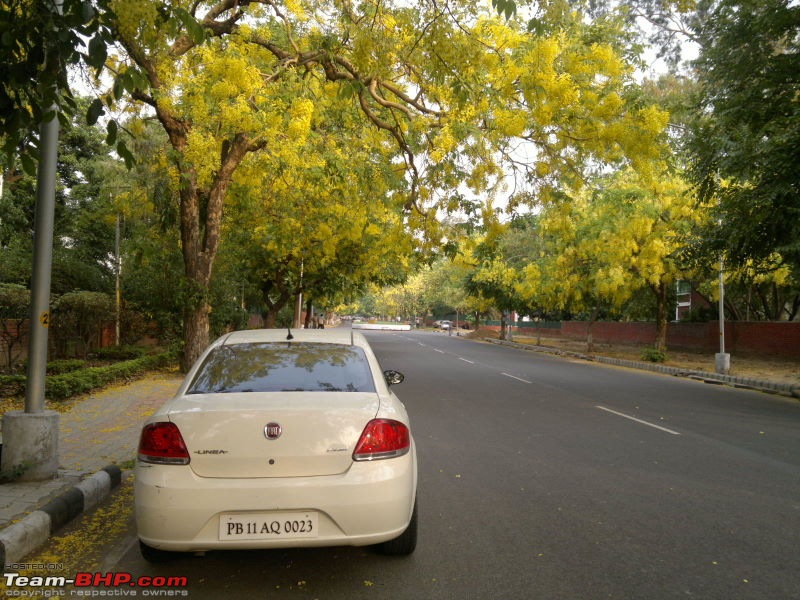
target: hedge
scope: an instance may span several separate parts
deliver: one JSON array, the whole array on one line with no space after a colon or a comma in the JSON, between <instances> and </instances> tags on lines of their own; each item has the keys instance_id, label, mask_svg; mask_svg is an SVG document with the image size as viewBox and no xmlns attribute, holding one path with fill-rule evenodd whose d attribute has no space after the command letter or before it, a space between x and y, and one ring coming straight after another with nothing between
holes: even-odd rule
<instances>
[{"instance_id":1,"label":"hedge","mask_svg":"<svg viewBox=\"0 0 800 600\"><path fill-rule=\"evenodd\" d=\"M101 367L92 367L54 375L47 375L45 385L45 397L52 400L61 400L97 389L118 381L140 376L148 371L164 367L174 363L175 357L171 352L162 354L150 355ZM17 396L25 394L26 377L21 375L0 376L0 394L8 396Z\"/></svg>"},{"instance_id":2,"label":"hedge","mask_svg":"<svg viewBox=\"0 0 800 600\"><path fill-rule=\"evenodd\" d=\"M141 346L123 345L121 346L111 346L99 349L97 352L98 358L105 360L124 360L141 358L147 353L147 349Z\"/></svg>"},{"instance_id":3,"label":"hedge","mask_svg":"<svg viewBox=\"0 0 800 600\"><path fill-rule=\"evenodd\" d=\"M25 375L0 375L0 397L8 397L23 396L25 393L26 379L27 379Z\"/></svg>"},{"instance_id":4,"label":"hedge","mask_svg":"<svg viewBox=\"0 0 800 600\"><path fill-rule=\"evenodd\" d=\"M59 359L47 363L46 370L47 375L58 375L78 370L84 368L86 364L86 361L82 359Z\"/></svg>"}]
</instances>

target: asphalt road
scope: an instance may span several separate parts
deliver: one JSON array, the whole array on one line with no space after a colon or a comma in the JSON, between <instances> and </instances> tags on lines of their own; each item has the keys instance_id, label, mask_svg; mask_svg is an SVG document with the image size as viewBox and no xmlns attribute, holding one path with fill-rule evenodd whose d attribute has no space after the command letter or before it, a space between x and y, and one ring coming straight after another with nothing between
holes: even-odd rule
<instances>
[{"instance_id":1,"label":"asphalt road","mask_svg":"<svg viewBox=\"0 0 800 600\"><path fill-rule=\"evenodd\" d=\"M665 376L530 353L430 332L369 333L383 367L403 371L407 380L394 389L409 409L420 462L420 541L414 556L389 559L364 548L210 553L203 557L184 557L164 565L150 566L139 556L132 524L109 544L104 570L152 576L187 576L189 599L198 600L226 598L413 599L661 600L678 598L783 600L800 599L800 405L796 400Z\"/></svg>"}]
</instances>

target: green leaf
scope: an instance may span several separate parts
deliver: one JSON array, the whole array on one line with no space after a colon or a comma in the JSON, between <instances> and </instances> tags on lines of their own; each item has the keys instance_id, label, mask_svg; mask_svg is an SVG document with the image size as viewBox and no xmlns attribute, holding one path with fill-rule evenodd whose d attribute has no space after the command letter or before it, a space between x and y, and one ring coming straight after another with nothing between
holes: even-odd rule
<instances>
[{"instance_id":1,"label":"green leaf","mask_svg":"<svg viewBox=\"0 0 800 600\"><path fill-rule=\"evenodd\" d=\"M36 175L37 167L37 163L28 153L24 153L20 155L20 159L22 164L23 170L27 175L34 176Z\"/></svg>"},{"instance_id":2,"label":"green leaf","mask_svg":"<svg viewBox=\"0 0 800 600\"><path fill-rule=\"evenodd\" d=\"M131 169L135 163L135 159L133 155L127 147L123 139L117 143L116 150L118 154L124 161L127 168Z\"/></svg>"},{"instance_id":3,"label":"green leaf","mask_svg":"<svg viewBox=\"0 0 800 600\"><path fill-rule=\"evenodd\" d=\"M145 75L141 71L137 69L129 69L128 72L130 75L130 86L127 88L131 91L135 89L146 90L149 86L149 81Z\"/></svg>"},{"instance_id":4,"label":"green leaf","mask_svg":"<svg viewBox=\"0 0 800 600\"><path fill-rule=\"evenodd\" d=\"M176 17L186 28L188 34L194 43L199 44L203 42L205 38L205 33L201 24L187 11L182 8L177 8L174 12Z\"/></svg>"},{"instance_id":5,"label":"green leaf","mask_svg":"<svg viewBox=\"0 0 800 600\"><path fill-rule=\"evenodd\" d=\"M499 15L503 16L507 19L509 19L515 15L517 10L516 6L516 2L513 0L492 0L492 4L493 8L497 11Z\"/></svg>"},{"instance_id":6,"label":"green leaf","mask_svg":"<svg viewBox=\"0 0 800 600\"><path fill-rule=\"evenodd\" d=\"M81 2L81 10L83 21L84 23L88 23L95 16L96 12L95 8L93 7L92 2L88 0Z\"/></svg>"},{"instance_id":7,"label":"green leaf","mask_svg":"<svg viewBox=\"0 0 800 600\"><path fill-rule=\"evenodd\" d=\"M548 24L544 20L536 18L532 18L528 23L527 28L528 32L532 33L538 36L545 34L549 28Z\"/></svg>"},{"instance_id":8,"label":"green leaf","mask_svg":"<svg viewBox=\"0 0 800 600\"><path fill-rule=\"evenodd\" d=\"M90 105L87 111L86 119L88 125L94 125L100 117L104 114L104 106L101 100L97 98L95 98Z\"/></svg>"},{"instance_id":9,"label":"green leaf","mask_svg":"<svg viewBox=\"0 0 800 600\"><path fill-rule=\"evenodd\" d=\"M107 48L105 42L100 33L98 33L90 40L88 48L88 54L85 61L92 67L99 69L103 67L107 58Z\"/></svg>"},{"instance_id":10,"label":"green leaf","mask_svg":"<svg viewBox=\"0 0 800 600\"><path fill-rule=\"evenodd\" d=\"M106 143L109 145L114 145L117 139L118 127L118 123L114 120L110 120L107 125L107 132Z\"/></svg>"},{"instance_id":11,"label":"green leaf","mask_svg":"<svg viewBox=\"0 0 800 600\"><path fill-rule=\"evenodd\" d=\"M124 79L126 75L123 73L116 78L113 85L112 90L113 95L116 101L122 97L126 87Z\"/></svg>"},{"instance_id":12,"label":"green leaf","mask_svg":"<svg viewBox=\"0 0 800 600\"><path fill-rule=\"evenodd\" d=\"M348 81L340 85L338 92L338 98L351 98L356 96L360 94L364 87L360 81Z\"/></svg>"}]
</instances>

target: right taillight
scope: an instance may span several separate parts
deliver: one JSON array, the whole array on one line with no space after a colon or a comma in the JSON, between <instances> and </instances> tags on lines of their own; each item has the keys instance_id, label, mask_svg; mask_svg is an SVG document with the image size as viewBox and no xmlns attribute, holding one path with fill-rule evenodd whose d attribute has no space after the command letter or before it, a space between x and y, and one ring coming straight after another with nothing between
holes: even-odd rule
<instances>
[{"instance_id":1,"label":"right taillight","mask_svg":"<svg viewBox=\"0 0 800 600\"><path fill-rule=\"evenodd\" d=\"M157 422L146 425L143 429L140 438L138 453L138 459L143 462L158 464L185 465L191 461L188 451L178 428L173 422Z\"/></svg>"},{"instance_id":2,"label":"right taillight","mask_svg":"<svg viewBox=\"0 0 800 600\"><path fill-rule=\"evenodd\" d=\"M388 419L374 419L367 424L356 446L353 456L354 461L366 461L398 457L408 453L410 446L410 435L408 427L403 423Z\"/></svg>"}]
</instances>

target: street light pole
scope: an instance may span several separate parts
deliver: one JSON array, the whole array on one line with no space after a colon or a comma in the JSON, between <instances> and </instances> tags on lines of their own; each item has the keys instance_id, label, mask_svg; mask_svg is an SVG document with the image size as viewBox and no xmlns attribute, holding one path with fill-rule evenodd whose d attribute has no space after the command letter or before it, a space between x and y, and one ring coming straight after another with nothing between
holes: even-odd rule
<instances>
[{"instance_id":1,"label":"street light pole","mask_svg":"<svg viewBox=\"0 0 800 600\"><path fill-rule=\"evenodd\" d=\"M44 401L50 315L49 304L53 248L55 195L59 129L56 103L43 113L51 116L40 124L40 154L37 176L37 195L34 228L34 258L31 297L29 350L26 393L24 411L9 411L4 414L2 423L3 445L0 472L6 478L22 481L40 481L53 478L58 472L58 429L59 413L44 409ZM60 68L59 57L48 53L46 57L46 68ZM61 15L62 0L53 0L53 11Z\"/></svg>"},{"instance_id":2,"label":"street light pole","mask_svg":"<svg viewBox=\"0 0 800 600\"><path fill-rule=\"evenodd\" d=\"M115 327L115 345L120 346L121 299L121 273L122 261L120 253L121 219L120 213L117 212L115 234L115 306L116 310Z\"/></svg>"},{"instance_id":3,"label":"street light pole","mask_svg":"<svg viewBox=\"0 0 800 600\"><path fill-rule=\"evenodd\" d=\"M719 315L719 330L720 350L715 356L716 372L720 374L727 374L730 370L730 354L725 352L725 328L724 305L724 259L720 255L719 268L719 305L718 309Z\"/></svg>"}]
</instances>

